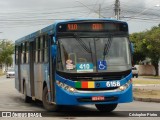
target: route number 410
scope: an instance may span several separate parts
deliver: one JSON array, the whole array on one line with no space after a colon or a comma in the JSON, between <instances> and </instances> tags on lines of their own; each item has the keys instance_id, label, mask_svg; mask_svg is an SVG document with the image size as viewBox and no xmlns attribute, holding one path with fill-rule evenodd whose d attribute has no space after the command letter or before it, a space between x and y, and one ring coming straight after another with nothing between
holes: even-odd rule
<instances>
[{"instance_id":1,"label":"route number 410","mask_svg":"<svg viewBox=\"0 0 160 120\"><path fill-rule=\"evenodd\" d=\"M81 69L85 69L86 70L90 69L90 64L80 64L79 68Z\"/></svg>"},{"instance_id":2,"label":"route number 410","mask_svg":"<svg viewBox=\"0 0 160 120\"><path fill-rule=\"evenodd\" d=\"M120 82L118 81L108 81L107 83L106 81L106 86L109 87L119 87L120 86Z\"/></svg>"}]
</instances>

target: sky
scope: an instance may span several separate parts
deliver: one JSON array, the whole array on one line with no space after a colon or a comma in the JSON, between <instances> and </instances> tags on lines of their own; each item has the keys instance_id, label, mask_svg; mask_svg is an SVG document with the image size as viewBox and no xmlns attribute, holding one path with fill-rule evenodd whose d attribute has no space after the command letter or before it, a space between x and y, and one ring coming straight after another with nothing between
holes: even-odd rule
<instances>
[{"instance_id":1,"label":"sky","mask_svg":"<svg viewBox=\"0 0 160 120\"><path fill-rule=\"evenodd\" d=\"M101 16L105 17L106 18L113 18L115 17L114 12L114 6L115 0L0 0L0 39L8 39L14 41L17 39L36 31L54 23L54 21L63 19L84 18L99 18L98 11L100 11ZM129 32L131 33L143 31L148 30L152 27L157 25L160 24L160 7L157 6L160 5L160 0L120 0L120 6L121 10L120 19L129 23Z\"/></svg>"}]
</instances>

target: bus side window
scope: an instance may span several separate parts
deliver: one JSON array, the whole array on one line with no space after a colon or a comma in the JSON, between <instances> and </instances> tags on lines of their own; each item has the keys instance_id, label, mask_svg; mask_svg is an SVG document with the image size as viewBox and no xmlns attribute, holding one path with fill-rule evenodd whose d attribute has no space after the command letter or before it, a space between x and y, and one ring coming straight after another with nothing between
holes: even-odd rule
<instances>
[{"instance_id":1,"label":"bus side window","mask_svg":"<svg viewBox=\"0 0 160 120\"><path fill-rule=\"evenodd\" d=\"M23 50L24 48L23 52L24 56L23 55L24 61L25 64L26 62L26 53L27 43L25 41L23 48L24 46Z\"/></svg>"},{"instance_id":2,"label":"bus side window","mask_svg":"<svg viewBox=\"0 0 160 120\"><path fill-rule=\"evenodd\" d=\"M44 48L43 52L44 50L43 58L44 62L48 62L48 41L47 36L44 36Z\"/></svg>"},{"instance_id":3,"label":"bus side window","mask_svg":"<svg viewBox=\"0 0 160 120\"><path fill-rule=\"evenodd\" d=\"M15 46L15 55L16 53L15 58L15 63L17 66L18 62L18 46Z\"/></svg>"},{"instance_id":4,"label":"bus side window","mask_svg":"<svg viewBox=\"0 0 160 120\"><path fill-rule=\"evenodd\" d=\"M40 37L38 37L38 64L40 61Z\"/></svg>"},{"instance_id":5,"label":"bus side window","mask_svg":"<svg viewBox=\"0 0 160 120\"><path fill-rule=\"evenodd\" d=\"M40 43L39 52L39 62L43 62L43 36L41 36L40 39L39 43L40 41L39 45Z\"/></svg>"},{"instance_id":6,"label":"bus side window","mask_svg":"<svg viewBox=\"0 0 160 120\"><path fill-rule=\"evenodd\" d=\"M36 63L39 63L40 61L40 37L36 38Z\"/></svg>"},{"instance_id":7,"label":"bus side window","mask_svg":"<svg viewBox=\"0 0 160 120\"><path fill-rule=\"evenodd\" d=\"M38 46L39 42L38 44L38 38L36 38L35 42L36 40L35 45L35 62L38 63Z\"/></svg>"},{"instance_id":8,"label":"bus side window","mask_svg":"<svg viewBox=\"0 0 160 120\"><path fill-rule=\"evenodd\" d=\"M26 42L26 52L25 50L26 54L26 63L29 63L29 42Z\"/></svg>"},{"instance_id":9,"label":"bus side window","mask_svg":"<svg viewBox=\"0 0 160 120\"><path fill-rule=\"evenodd\" d=\"M24 56L25 51L24 53L25 49L25 43L22 43L21 46L21 62L23 65L25 58L25 54Z\"/></svg>"},{"instance_id":10,"label":"bus side window","mask_svg":"<svg viewBox=\"0 0 160 120\"><path fill-rule=\"evenodd\" d=\"M41 61L44 62L44 53L45 41L45 36L44 35L40 38L42 39L41 46Z\"/></svg>"}]
</instances>

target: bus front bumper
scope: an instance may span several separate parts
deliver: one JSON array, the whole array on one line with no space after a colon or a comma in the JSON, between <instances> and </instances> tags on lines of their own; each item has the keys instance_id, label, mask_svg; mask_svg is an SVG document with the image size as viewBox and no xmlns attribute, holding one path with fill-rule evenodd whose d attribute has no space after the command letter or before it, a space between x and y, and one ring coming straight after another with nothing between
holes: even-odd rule
<instances>
[{"instance_id":1,"label":"bus front bumper","mask_svg":"<svg viewBox=\"0 0 160 120\"><path fill-rule=\"evenodd\" d=\"M93 104L105 104L124 103L131 102L133 101L132 88L132 84L130 84L127 89L126 89L122 91L111 92L107 91L99 92L96 93L95 91L93 92L71 92L67 91L60 87L61 86L56 85L56 104L59 105L76 105ZM94 97L102 97L104 98L103 100L99 99L101 100L96 100L96 101L92 99Z\"/></svg>"}]
</instances>

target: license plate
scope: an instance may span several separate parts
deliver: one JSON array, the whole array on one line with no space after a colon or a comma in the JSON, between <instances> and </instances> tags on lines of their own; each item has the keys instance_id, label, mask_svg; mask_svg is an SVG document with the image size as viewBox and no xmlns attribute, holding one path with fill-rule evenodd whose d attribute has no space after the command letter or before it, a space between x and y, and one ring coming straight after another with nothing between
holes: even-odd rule
<instances>
[{"instance_id":1,"label":"license plate","mask_svg":"<svg viewBox=\"0 0 160 120\"><path fill-rule=\"evenodd\" d=\"M93 96L92 99L92 101L101 101L105 100L105 97L103 96Z\"/></svg>"}]
</instances>

